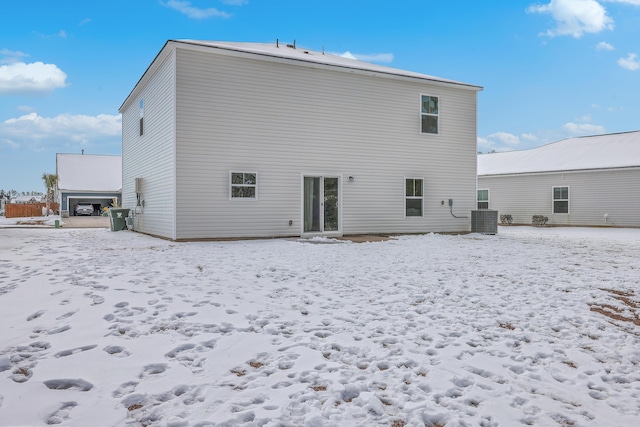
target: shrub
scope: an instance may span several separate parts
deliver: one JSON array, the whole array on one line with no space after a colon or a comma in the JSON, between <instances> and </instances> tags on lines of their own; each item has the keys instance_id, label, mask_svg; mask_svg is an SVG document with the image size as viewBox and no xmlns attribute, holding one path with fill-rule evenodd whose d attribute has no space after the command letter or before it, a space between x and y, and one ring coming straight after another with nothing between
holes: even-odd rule
<instances>
[{"instance_id":1,"label":"shrub","mask_svg":"<svg viewBox=\"0 0 640 427\"><path fill-rule=\"evenodd\" d=\"M512 223L512 215L508 214L502 214L504 215L500 215L500 221L502 225L511 225Z\"/></svg>"},{"instance_id":2,"label":"shrub","mask_svg":"<svg viewBox=\"0 0 640 427\"><path fill-rule=\"evenodd\" d=\"M541 215L533 215L532 220L532 225L537 226L542 226L546 225L547 221L548 221L548 217Z\"/></svg>"}]
</instances>

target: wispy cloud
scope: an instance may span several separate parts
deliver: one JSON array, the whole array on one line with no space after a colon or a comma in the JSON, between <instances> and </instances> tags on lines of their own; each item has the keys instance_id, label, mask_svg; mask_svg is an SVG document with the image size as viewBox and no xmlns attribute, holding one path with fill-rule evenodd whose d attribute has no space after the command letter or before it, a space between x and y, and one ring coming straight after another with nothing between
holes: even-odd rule
<instances>
[{"instance_id":1,"label":"wispy cloud","mask_svg":"<svg viewBox=\"0 0 640 427\"><path fill-rule=\"evenodd\" d=\"M159 2L163 5L169 8L174 9L192 19L205 19L213 17L230 18L232 15L226 12L221 11L215 8L199 8L191 5L191 2L178 0L169 0L165 2Z\"/></svg>"},{"instance_id":2,"label":"wispy cloud","mask_svg":"<svg viewBox=\"0 0 640 427\"><path fill-rule=\"evenodd\" d=\"M640 60L638 59L638 55L634 53L629 53L626 58L620 58L617 62L621 67L631 71L634 71L640 69Z\"/></svg>"},{"instance_id":3,"label":"wispy cloud","mask_svg":"<svg viewBox=\"0 0 640 427\"><path fill-rule=\"evenodd\" d=\"M606 42L600 42L595 47L597 51L611 51L615 50L615 47L612 45Z\"/></svg>"},{"instance_id":4,"label":"wispy cloud","mask_svg":"<svg viewBox=\"0 0 640 427\"><path fill-rule=\"evenodd\" d=\"M4 48L0 50L0 64L9 64L19 62L24 58L28 57L29 55L23 52L19 51L12 51L8 49Z\"/></svg>"},{"instance_id":5,"label":"wispy cloud","mask_svg":"<svg viewBox=\"0 0 640 427\"><path fill-rule=\"evenodd\" d=\"M607 13L606 9L597 0L551 0L548 4L536 5L531 5L526 9L528 13L550 14L554 19L556 24L555 28L547 30L544 34L551 37L569 35L575 38L580 38L586 33L598 33L604 30L612 30L614 27L614 21Z\"/></svg>"},{"instance_id":6,"label":"wispy cloud","mask_svg":"<svg viewBox=\"0 0 640 427\"><path fill-rule=\"evenodd\" d=\"M391 53L380 53L364 54L352 53L348 51L342 53L331 53L334 55L357 60L368 62L387 63L391 63L394 59L394 55Z\"/></svg>"},{"instance_id":7,"label":"wispy cloud","mask_svg":"<svg viewBox=\"0 0 640 427\"><path fill-rule=\"evenodd\" d=\"M603 0L606 2L619 3L623 3L633 5L640 6L640 0Z\"/></svg>"},{"instance_id":8,"label":"wispy cloud","mask_svg":"<svg viewBox=\"0 0 640 427\"><path fill-rule=\"evenodd\" d=\"M229 5L236 6L241 6L245 5L249 3L249 0L222 0L222 3Z\"/></svg>"},{"instance_id":9,"label":"wispy cloud","mask_svg":"<svg viewBox=\"0 0 640 427\"><path fill-rule=\"evenodd\" d=\"M67 75L54 64L45 64L41 62L28 63L20 62L16 62L0 66L0 94L7 95L22 94L33 95L46 94L58 88L65 88Z\"/></svg>"},{"instance_id":10,"label":"wispy cloud","mask_svg":"<svg viewBox=\"0 0 640 427\"><path fill-rule=\"evenodd\" d=\"M119 142L121 134L121 115L100 115L94 116L63 114L50 118L42 117L35 113L31 113L20 117L10 119L0 122L0 132L3 136L4 143L13 147L22 146L38 151L48 148L66 148Z\"/></svg>"},{"instance_id":11,"label":"wispy cloud","mask_svg":"<svg viewBox=\"0 0 640 427\"><path fill-rule=\"evenodd\" d=\"M605 133L605 127L600 125L596 125L589 123L579 123L567 122L562 128L572 136L591 135L597 134L601 134Z\"/></svg>"},{"instance_id":12,"label":"wispy cloud","mask_svg":"<svg viewBox=\"0 0 640 427\"><path fill-rule=\"evenodd\" d=\"M93 21L92 20L91 18L86 18L82 20L78 25L81 26L85 25Z\"/></svg>"},{"instance_id":13,"label":"wispy cloud","mask_svg":"<svg viewBox=\"0 0 640 427\"><path fill-rule=\"evenodd\" d=\"M479 152L497 152L510 151L523 148L523 139L531 143L535 142L539 139L534 135L529 133L518 135L506 132L496 132L484 137L479 137L477 140L477 147Z\"/></svg>"}]
</instances>

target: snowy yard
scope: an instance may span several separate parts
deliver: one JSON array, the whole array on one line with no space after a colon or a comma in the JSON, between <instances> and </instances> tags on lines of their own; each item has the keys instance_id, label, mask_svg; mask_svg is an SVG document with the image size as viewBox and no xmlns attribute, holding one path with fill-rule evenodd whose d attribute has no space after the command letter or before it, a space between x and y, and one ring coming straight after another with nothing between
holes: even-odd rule
<instances>
[{"instance_id":1,"label":"snowy yard","mask_svg":"<svg viewBox=\"0 0 640 427\"><path fill-rule=\"evenodd\" d=\"M0 228L0 425L147 426L519 426L638 426L640 411L640 229L605 229L501 227L499 236L406 235L383 243L280 240L192 243L174 243L130 232L111 232L105 229Z\"/></svg>"}]
</instances>

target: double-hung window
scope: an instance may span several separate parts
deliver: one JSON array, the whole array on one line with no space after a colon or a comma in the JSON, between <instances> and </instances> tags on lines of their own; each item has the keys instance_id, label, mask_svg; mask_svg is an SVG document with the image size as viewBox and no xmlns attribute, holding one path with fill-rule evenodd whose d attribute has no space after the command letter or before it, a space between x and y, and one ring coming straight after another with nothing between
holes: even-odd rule
<instances>
[{"instance_id":1,"label":"double-hung window","mask_svg":"<svg viewBox=\"0 0 640 427\"><path fill-rule=\"evenodd\" d=\"M553 213L567 214L569 213L569 187L553 187Z\"/></svg>"},{"instance_id":2,"label":"double-hung window","mask_svg":"<svg viewBox=\"0 0 640 427\"><path fill-rule=\"evenodd\" d=\"M487 189L481 189L477 190L477 209L489 209L489 190Z\"/></svg>"},{"instance_id":3,"label":"double-hung window","mask_svg":"<svg viewBox=\"0 0 640 427\"><path fill-rule=\"evenodd\" d=\"M421 133L434 134L439 134L439 99L437 96L425 95L421 95Z\"/></svg>"},{"instance_id":4,"label":"double-hung window","mask_svg":"<svg viewBox=\"0 0 640 427\"><path fill-rule=\"evenodd\" d=\"M257 172L230 172L230 199L257 199Z\"/></svg>"},{"instance_id":5,"label":"double-hung window","mask_svg":"<svg viewBox=\"0 0 640 427\"><path fill-rule=\"evenodd\" d=\"M423 217L423 178L405 178L405 217Z\"/></svg>"}]
</instances>

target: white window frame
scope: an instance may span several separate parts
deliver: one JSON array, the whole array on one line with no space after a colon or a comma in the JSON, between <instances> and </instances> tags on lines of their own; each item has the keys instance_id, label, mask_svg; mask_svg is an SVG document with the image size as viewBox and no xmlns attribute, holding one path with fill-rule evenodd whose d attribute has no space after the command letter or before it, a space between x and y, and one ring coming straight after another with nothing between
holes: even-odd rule
<instances>
[{"instance_id":1,"label":"white window frame","mask_svg":"<svg viewBox=\"0 0 640 427\"><path fill-rule=\"evenodd\" d=\"M424 196L425 188L424 184L425 180L424 177L405 176L403 180L403 194L404 214L405 218L424 218ZM422 183L422 196L408 196L406 191L407 185L407 180L420 180ZM421 200L421 215L407 215L407 200L417 200Z\"/></svg>"},{"instance_id":2,"label":"white window frame","mask_svg":"<svg viewBox=\"0 0 640 427\"><path fill-rule=\"evenodd\" d=\"M420 94L420 133L424 135L439 135L441 128L441 122L440 111L441 109L440 96L428 94ZM431 97L437 99L438 108L438 112L434 114L432 113L426 113L422 111L423 105L423 97ZM424 116L436 117L437 121L437 130L435 133L429 132L424 132L422 128L422 121Z\"/></svg>"},{"instance_id":3,"label":"white window frame","mask_svg":"<svg viewBox=\"0 0 640 427\"><path fill-rule=\"evenodd\" d=\"M564 215L568 215L570 212L570 187L568 186L553 186L552 189L552 210L553 214ZM565 199L556 199L555 196L555 189L557 188L566 188L567 190L567 198ZM567 203L567 212L556 212L555 209L555 201L562 202L566 201Z\"/></svg>"},{"instance_id":4,"label":"white window frame","mask_svg":"<svg viewBox=\"0 0 640 427\"><path fill-rule=\"evenodd\" d=\"M477 189L476 196L477 200L477 204L476 205L477 209L489 209L490 205L490 189ZM478 195L478 193L481 191L486 191L487 193L487 200L479 200ZM487 207L485 208L481 208L477 205L482 202L483 203L487 203Z\"/></svg>"},{"instance_id":5,"label":"white window frame","mask_svg":"<svg viewBox=\"0 0 640 427\"><path fill-rule=\"evenodd\" d=\"M245 201L254 201L258 200L258 185L259 179L258 172L251 171L247 171L229 170L229 200L238 201L238 200ZM244 174L251 174L255 175L255 184L233 184L233 174L243 174L243 182L244 180ZM255 189L254 193L256 197L233 197L233 187L253 188Z\"/></svg>"}]
</instances>

